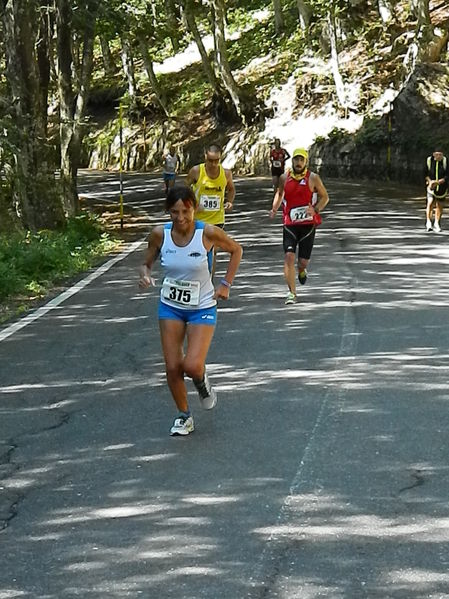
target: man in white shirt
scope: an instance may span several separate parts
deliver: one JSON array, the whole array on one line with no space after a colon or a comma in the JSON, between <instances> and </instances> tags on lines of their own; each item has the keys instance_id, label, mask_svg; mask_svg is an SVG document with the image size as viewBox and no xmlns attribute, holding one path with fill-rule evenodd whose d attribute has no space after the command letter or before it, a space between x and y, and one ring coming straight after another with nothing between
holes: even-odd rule
<instances>
[{"instance_id":1,"label":"man in white shirt","mask_svg":"<svg viewBox=\"0 0 449 599\"><path fill-rule=\"evenodd\" d=\"M165 192L167 196L168 190L175 185L176 175L180 166L180 160L177 154L173 145L170 145L168 151L166 151L163 157L164 159L164 163L163 178L165 186Z\"/></svg>"}]
</instances>

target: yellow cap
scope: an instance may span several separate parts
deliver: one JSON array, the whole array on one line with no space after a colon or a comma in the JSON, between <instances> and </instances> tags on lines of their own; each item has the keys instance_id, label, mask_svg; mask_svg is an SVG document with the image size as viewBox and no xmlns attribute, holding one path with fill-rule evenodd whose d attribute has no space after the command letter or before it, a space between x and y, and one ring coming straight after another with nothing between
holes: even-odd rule
<instances>
[{"instance_id":1,"label":"yellow cap","mask_svg":"<svg viewBox=\"0 0 449 599\"><path fill-rule=\"evenodd\" d=\"M306 149L302 148L298 148L293 151L292 158L293 158L297 156L301 156L307 160L308 158L308 152Z\"/></svg>"}]
</instances>

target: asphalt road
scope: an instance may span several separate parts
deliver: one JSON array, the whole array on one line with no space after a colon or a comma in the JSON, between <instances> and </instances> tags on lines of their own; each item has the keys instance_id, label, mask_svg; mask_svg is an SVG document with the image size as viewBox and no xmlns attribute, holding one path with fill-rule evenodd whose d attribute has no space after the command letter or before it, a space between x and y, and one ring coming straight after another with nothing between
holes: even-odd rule
<instances>
[{"instance_id":1,"label":"asphalt road","mask_svg":"<svg viewBox=\"0 0 449 599\"><path fill-rule=\"evenodd\" d=\"M316 599L449 598L449 307L449 235L424 232L424 202L421 190L384 184L325 180L332 199L316 238L309 279L296 305L285 307L280 220L268 220L271 195L269 178L237 179L237 204L226 229L244 245L244 258L229 301L220 306L219 321L208 361L208 372L220 395L216 410L202 413L192 386L188 383L197 431L187 438L171 438L168 433L175 411L165 382L156 317L157 293L137 290L137 271L144 244L21 329L0 328L0 599L119 599L127 597L157 599ZM133 174L125 180L125 200L148 211L154 223L164 217L160 177ZM109 200L119 194L116 174L85 174L80 192Z\"/></svg>"}]
</instances>

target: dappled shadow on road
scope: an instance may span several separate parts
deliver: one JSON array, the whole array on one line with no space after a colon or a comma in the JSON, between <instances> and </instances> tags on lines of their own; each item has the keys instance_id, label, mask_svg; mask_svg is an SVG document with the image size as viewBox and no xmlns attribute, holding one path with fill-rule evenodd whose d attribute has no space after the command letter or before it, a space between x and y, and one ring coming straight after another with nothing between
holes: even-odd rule
<instances>
[{"instance_id":1,"label":"dappled shadow on road","mask_svg":"<svg viewBox=\"0 0 449 599\"><path fill-rule=\"evenodd\" d=\"M171 439L166 435L173 413L164 377L155 317L156 293L138 293L134 274L140 255L113 269L70 304L56 310L51 321L30 327L8 340L9 369L0 386L0 420L12 422L9 444L21 449L5 460L5 488L17 501L9 527L2 532L8 567L0 576L0 596L61 598L152 597L259 599L272 597L393 598L445 597L449 586L446 549L449 533L447 514L449 402L447 236L426 235L414 197L389 196L387 187L375 193L362 185L329 183L333 203L317 238L308 281L296 306L283 306L281 224L267 220L268 186L257 194L249 181L240 182L236 211L229 219L228 230L244 244L245 258L228 304L223 304L207 370L220 395L217 411L201 414L189 385L197 429L188 439ZM49 577L33 566L37 555L50 567Z\"/></svg>"}]
</instances>

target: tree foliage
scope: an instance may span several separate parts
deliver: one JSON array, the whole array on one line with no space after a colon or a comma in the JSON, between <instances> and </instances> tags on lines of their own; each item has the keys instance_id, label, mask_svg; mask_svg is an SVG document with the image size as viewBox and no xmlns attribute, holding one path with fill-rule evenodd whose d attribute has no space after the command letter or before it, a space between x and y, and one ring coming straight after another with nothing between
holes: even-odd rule
<instances>
[{"instance_id":1,"label":"tree foliage","mask_svg":"<svg viewBox=\"0 0 449 599\"><path fill-rule=\"evenodd\" d=\"M210 90L210 111L222 125L234 121L247 125L264 116L260 96L263 92L263 75L250 82L238 71L254 58L245 45L245 30L258 28L253 11L269 12L269 23L259 29L266 36L256 49L281 60L281 52L290 53L290 73L294 72L294 57L310 53L317 54L332 64L333 92L337 106L348 109L347 85L355 75L345 69L340 56L352 46L366 44L375 55L379 38L391 45L392 63L387 69L405 82L421 62L442 60L447 47L449 15L435 26L435 13L441 10L442 3L435 0L203 0L52 0L3 0L0 4L0 149L0 214L8 214L28 229L53 228L78 211L76 184L83 137L86 130L91 82L115 80L115 86L123 91L123 100L135 121L148 112L156 119L167 121L177 109L173 96L174 80L160 74L156 68L164 59L184 50L191 42L197 47L201 61L192 95L202 97L198 90ZM241 42L232 40L229 33L238 30ZM213 39L213 49L207 48L207 36ZM62 174L59 181L53 176L56 169Z\"/></svg>"}]
</instances>

